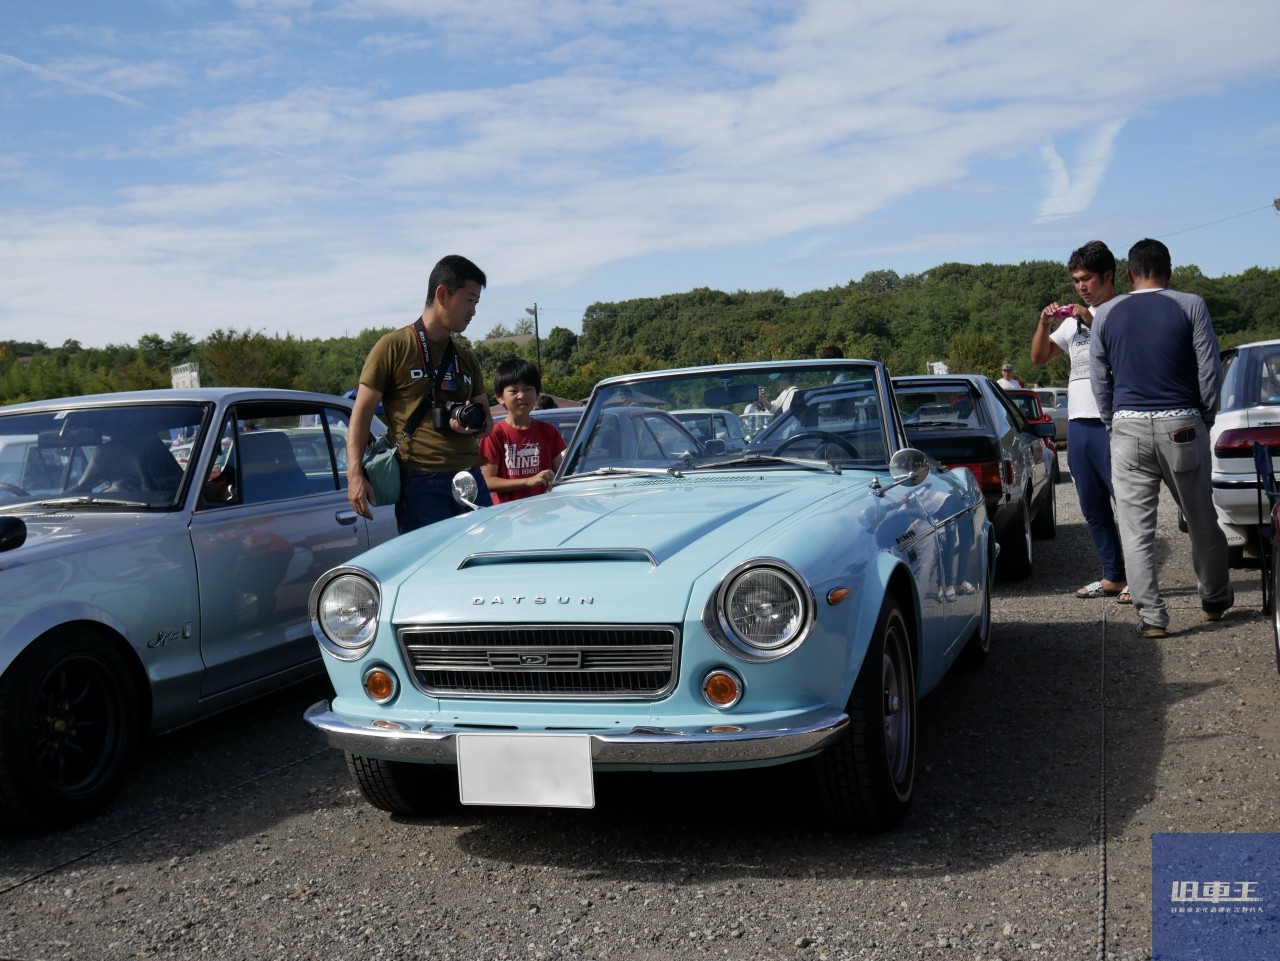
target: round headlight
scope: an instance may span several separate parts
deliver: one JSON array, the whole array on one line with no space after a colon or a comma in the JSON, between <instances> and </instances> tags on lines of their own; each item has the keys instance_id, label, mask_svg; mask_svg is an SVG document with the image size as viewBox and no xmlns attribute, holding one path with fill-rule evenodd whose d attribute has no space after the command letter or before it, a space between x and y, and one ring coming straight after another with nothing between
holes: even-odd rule
<instances>
[{"instance_id":1,"label":"round headlight","mask_svg":"<svg viewBox=\"0 0 1280 961\"><path fill-rule=\"evenodd\" d=\"M323 587L316 602L315 621L324 638L334 645L330 652L340 657L358 657L372 644L376 631L380 600L377 587L365 578L354 574L342 574L335 577Z\"/></svg>"},{"instance_id":2,"label":"round headlight","mask_svg":"<svg viewBox=\"0 0 1280 961\"><path fill-rule=\"evenodd\" d=\"M802 640L809 626L811 605L808 592L797 576L785 568L770 566L749 566L729 576L723 584L719 599L721 625L732 641L746 652L769 656L780 656Z\"/></svg>"}]
</instances>

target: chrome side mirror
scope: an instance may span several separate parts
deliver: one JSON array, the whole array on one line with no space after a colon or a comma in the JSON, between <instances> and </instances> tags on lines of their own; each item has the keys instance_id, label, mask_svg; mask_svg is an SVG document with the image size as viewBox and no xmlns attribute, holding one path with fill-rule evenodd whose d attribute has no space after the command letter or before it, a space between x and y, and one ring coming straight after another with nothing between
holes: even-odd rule
<instances>
[{"instance_id":1,"label":"chrome side mirror","mask_svg":"<svg viewBox=\"0 0 1280 961\"><path fill-rule=\"evenodd\" d=\"M890 461L890 473L896 484L904 484L909 487L918 486L928 476L930 469L927 456L921 451L911 448L904 448L894 453Z\"/></svg>"},{"instance_id":2,"label":"chrome side mirror","mask_svg":"<svg viewBox=\"0 0 1280 961\"><path fill-rule=\"evenodd\" d=\"M460 471L452 477L451 488L452 496L457 503L474 511L480 508L476 501L478 496L478 485L473 475L468 471Z\"/></svg>"},{"instance_id":3,"label":"chrome side mirror","mask_svg":"<svg viewBox=\"0 0 1280 961\"><path fill-rule=\"evenodd\" d=\"M881 486L877 479L873 479L871 486L877 496L883 496L885 492L897 486L915 487L923 482L930 472L929 458L922 452L912 448L903 448L892 455L889 467L893 482L887 486Z\"/></svg>"}]
</instances>

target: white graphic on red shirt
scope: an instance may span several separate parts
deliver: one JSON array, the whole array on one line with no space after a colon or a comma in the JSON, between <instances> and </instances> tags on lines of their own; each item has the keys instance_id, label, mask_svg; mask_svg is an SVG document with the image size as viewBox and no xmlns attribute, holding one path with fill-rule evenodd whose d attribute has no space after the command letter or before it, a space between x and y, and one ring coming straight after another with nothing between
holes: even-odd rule
<instances>
[{"instance_id":1,"label":"white graphic on red shirt","mask_svg":"<svg viewBox=\"0 0 1280 961\"><path fill-rule=\"evenodd\" d=\"M504 464L509 477L520 477L533 476L541 470L540 463L541 458L539 445L531 443L520 443L518 444L504 444Z\"/></svg>"}]
</instances>

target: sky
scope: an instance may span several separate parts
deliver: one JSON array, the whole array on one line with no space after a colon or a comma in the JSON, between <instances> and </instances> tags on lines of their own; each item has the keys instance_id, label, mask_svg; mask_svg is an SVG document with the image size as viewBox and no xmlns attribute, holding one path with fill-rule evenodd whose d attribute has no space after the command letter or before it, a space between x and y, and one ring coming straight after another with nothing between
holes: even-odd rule
<instances>
[{"instance_id":1,"label":"sky","mask_svg":"<svg viewBox=\"0 0 1280 961\"><path fill-rule=\"evenodd\" d=\"M1063 261L1086 240L1104 239L1118 256L1148 235L1167 242L1175 262L1218 276L1280 266L1280 4L1246 0L1133 0L1101 11L1038 0L896 0L127 0L45 0L0 5L0 339L105 346L182 332L198 341L217 328L314 339L409 323L421 312L431 266L444 254L462 253L484 268L489 280L468 336L479 340L496 324L513 327L537 304L539 331L580 328L588 305L695 289L808 291L842 286L874 270L916 274L945 262Z\"/></svg>"}]
</instances>

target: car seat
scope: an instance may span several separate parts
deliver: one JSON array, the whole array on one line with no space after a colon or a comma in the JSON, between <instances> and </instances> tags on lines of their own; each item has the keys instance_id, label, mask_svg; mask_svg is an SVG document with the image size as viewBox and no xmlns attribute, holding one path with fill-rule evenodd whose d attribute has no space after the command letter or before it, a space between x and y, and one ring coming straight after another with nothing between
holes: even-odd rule
<instances>
[{"instance_id":1,"label":"car seat","mask_svg":"<svg viewBox=\"0 0 1280 961\"><path fill-rule=\"evenodd\" d=\"M238 448L240 489L243 503L254 503L303 496L309 492L306 475L298 465L290 439L286 434L276 431L266 430L247 432L240 435Z\"/></svg>"}]
</instances>

